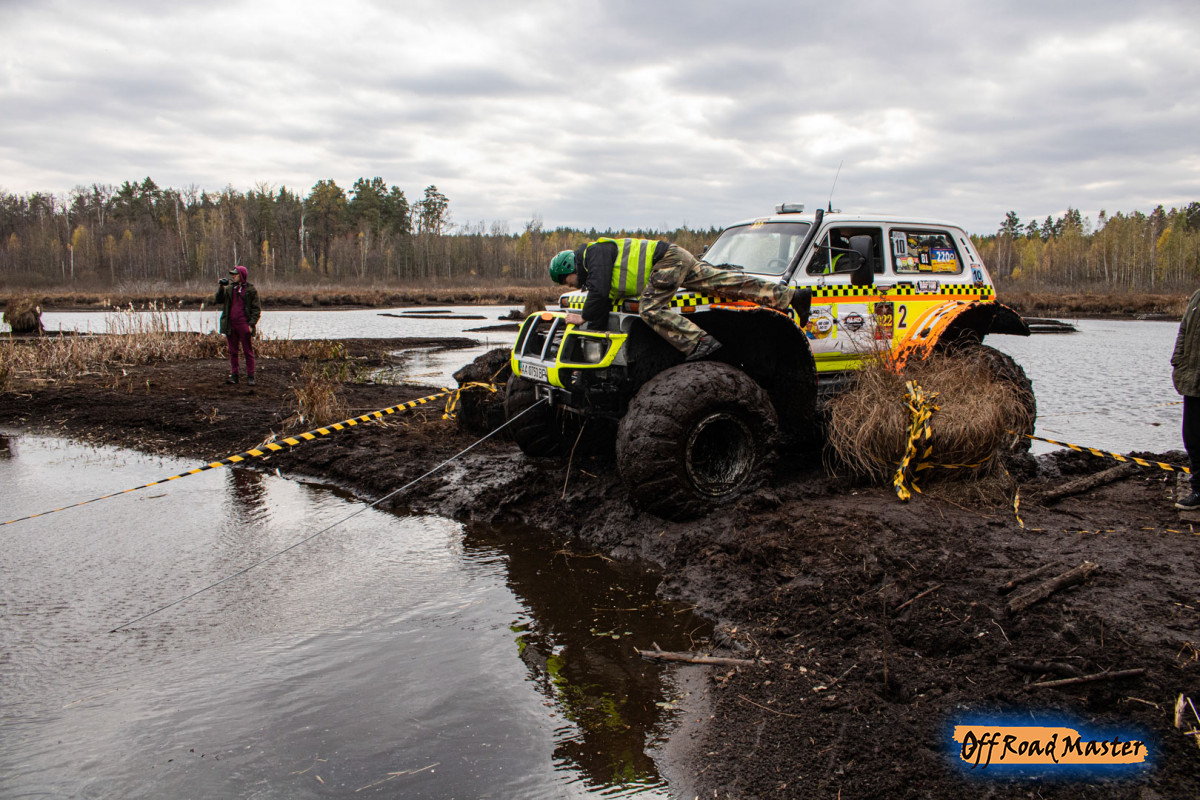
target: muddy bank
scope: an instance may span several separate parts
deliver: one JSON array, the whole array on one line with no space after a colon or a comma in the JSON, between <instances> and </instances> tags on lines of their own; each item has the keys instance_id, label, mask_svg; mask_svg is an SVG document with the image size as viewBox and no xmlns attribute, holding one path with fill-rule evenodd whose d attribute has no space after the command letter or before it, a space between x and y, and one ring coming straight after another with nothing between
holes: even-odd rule
<instances>
[{"instance_id":1,"label":"muddy bank","mask_svg":"<svg viewBox=\"0 0 1200 800\"><path fill-rule=\"evenodd\" d=\"M1173 705L1178 693L1200 694L1200 601L1200 535L1171 508L1176 481L1165 471L1146 471L1057 504L1037 500L1042 489L1112 464L1080 453L1048 459L1021 480L1020 526L1010 503L988 504L956 484L927 485L925 494L901 505L890 491L826 476L815 453L791 454L767 485L718 514L692 523L670 523L632 510L608 456L578 456L570 463L526 458L510 444L494 437L390 504L466 519L527 522L614 556L647 559L662 568L662 593L685 599L720 622L717 646L757 662L756 667L704 669L709 715L683 733L694 749L668 771L703 797L1020 797L1171 798L1200 796L1200 748L1173 728ZM224 361L131 368L122 376L86 376L79 385L42 384L0 397L0 423L48 429L76 437L209 460L258 445L291 414L290 386L300 364L265 361L257 387L223 385ZM1155 755L1151 768L1126 779L1047 781L970 777L952 767L946 729L966 713L1056 712L1101 730L1146 732ZM379 498L477 441L434 406L310 443L269 460L264 466L335 481ZM1009 615L1000 586L1045 564L1060 573L1085 561L1100 565L1091 578L1019 613ZM430 393L426 388L359 384L342 387L345 403L358 414ZM1140 676L1049 689L1032 685L1055 677L1142 668ZM349 342L350 356L382 364L394 343Z\"/></svg>"}]
</instances>

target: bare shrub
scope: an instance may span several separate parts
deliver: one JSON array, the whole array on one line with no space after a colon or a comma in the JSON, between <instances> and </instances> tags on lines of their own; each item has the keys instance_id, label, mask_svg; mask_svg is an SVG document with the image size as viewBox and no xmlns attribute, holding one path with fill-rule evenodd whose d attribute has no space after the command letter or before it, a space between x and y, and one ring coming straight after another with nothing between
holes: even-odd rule
<instances>
[{"instance_id":1,"label":"bare shrub","mask_svg":"<svg viewBox=\"0 0 1200 800\"><path fill-rule=\"evenodd\" d=\"M985 357L962 354L951 357L936 355L909 363L900 373L880 363L869 364L859 371L852 387L831 400L828 442L839 461L853 473L889 481L903 457L908 441L910 413L907 402L906 381L915 381L927 393L938 393L933 402L937 409L930 420L932 452L926 461L937 464L980 465L974 469L937 470L955 475L984 474L999 468L1000 459L993 457L1010 449L1015 431L1027 430L1033 421L1016 385L997 376Z\"/></svg>"},{"instance_id":2,"label":"bare shrub","mask_svg":"<svg viewBox=\"0 0 1200 800\"><path fill-rule=\"evenodd\" d=\"M35 296L10 296L6 301L2 319L9 325L13 333L20 334L40 334L44 329L41 322L41 309Z\"/></svg>"}]
</instances>

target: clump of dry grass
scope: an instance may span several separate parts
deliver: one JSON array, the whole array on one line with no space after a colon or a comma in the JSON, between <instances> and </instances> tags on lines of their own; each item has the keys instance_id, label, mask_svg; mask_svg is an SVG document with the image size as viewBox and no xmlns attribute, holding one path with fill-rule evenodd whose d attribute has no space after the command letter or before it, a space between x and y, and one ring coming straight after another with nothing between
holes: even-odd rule
<instances>
[{"instance_id":1,"label":"clump of dry grass","mask_svg":"<svg viewBox=\"0 0 1200 800\"><path fill-rule=\"evenodd\" d=\"M852 473L890 482L904 454L908 441L910 414L907 402L906 381L915 381L927 393L938 393L933 402L937 408L930 420L932 452L929 463L981 465L972 469L932 470L962 477L992 473L1001 468L997 454L1009 451L1015 438L1010 432L1029 430L1033 421L1016 385L997 376L990 362L984 357L962 354L951 357L936 355L912 362L899 373L881 363L869 364L859 372L852 387L831 400L828 442L838 460Z\"/></svg>"},{"instance_id":2,"label":"clump of dry grass","mask_svg":"<svg viewBox=\"0 0 1200 800\"><path fill-rule=\"evenodd\" d=\"M338 395L337 390L341 384L330 365L304 364L297 383L291 387L296 399L296 412L285 423L285 428L292 430L311 429L343 420L347 417L348 411L344 403Z\"/></svg>"},{"instance_id":3,"label":"clump of dry grass","mask_svg":"<svg viewBox=\"0 0 1200 800\"><path fill-rule=\"evenodd\" d=\"M541 312L545 310L548 302L544 292L537 291L526 294L524 301L524 308L522 320L533 314Z\"/></svg>"},{"instance_id":4,"label":"clump of dry grass","mask_svg":"<svg viewBox=\"0 0 1200 800\"><path fill-rule=\"evenodd\" d=\"M6 301L2 318L10 327L13 333L20 334L40 334L44 329L41 322L41 309L35 297L18 295L9 297Z\"/></svg>"}]
</instances>

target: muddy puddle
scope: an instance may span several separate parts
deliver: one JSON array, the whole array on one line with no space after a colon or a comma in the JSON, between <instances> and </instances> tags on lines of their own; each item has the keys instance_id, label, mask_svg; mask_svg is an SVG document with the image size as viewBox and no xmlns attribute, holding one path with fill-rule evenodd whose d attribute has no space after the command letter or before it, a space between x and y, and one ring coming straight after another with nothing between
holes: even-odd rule
<instances>
[{"instance_id":1,"label":"muddy puddle","mask_svg":"<svg viewBox=\"0 0 1200 800\"><path fill-rule=\"evenodd\" d=\"M511 797L670 796L656 760L685 700L674 672L636 657L633 647L690 648L709 633L701 619L655 598L656 578L628 565L578 551L539 530L463 524L434 516L406 516L371 510L339 490L242 469L221 469L3 528L0 566L0 767L6 796L145 797ZM0 444L0 518L9 519L149 482L194 465L113 448L88 448L45 436L9 435ZM273 554L356 511L363 512L279 558L115 634L108 631Z\"/></svg>"}]
</instances>

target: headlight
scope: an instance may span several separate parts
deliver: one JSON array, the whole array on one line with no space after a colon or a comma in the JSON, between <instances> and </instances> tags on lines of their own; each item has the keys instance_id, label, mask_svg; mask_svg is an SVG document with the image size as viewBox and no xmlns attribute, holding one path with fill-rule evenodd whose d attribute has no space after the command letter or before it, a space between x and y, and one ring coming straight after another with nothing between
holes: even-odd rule
<instances>
[{"instance_id":1,"label":"headlight","mask_svg":"<svg viewBox=\"0 0 1200 800\"><path fill-rule=\"evenodd\" d=\"M599 363L603 358L606 350L604 341L598 339L587 337L581 342L582 358L583 362L591 364Z\"/></svg>"}]
</instances>

